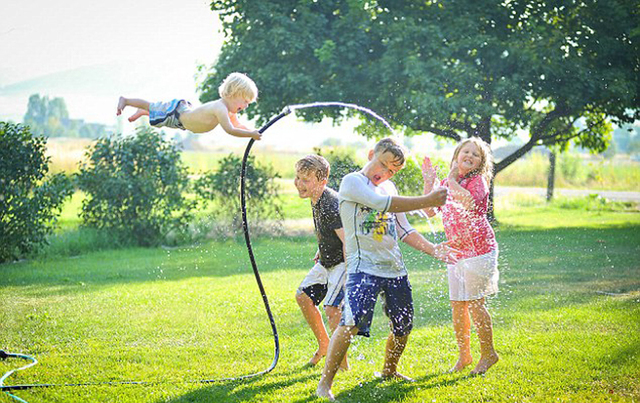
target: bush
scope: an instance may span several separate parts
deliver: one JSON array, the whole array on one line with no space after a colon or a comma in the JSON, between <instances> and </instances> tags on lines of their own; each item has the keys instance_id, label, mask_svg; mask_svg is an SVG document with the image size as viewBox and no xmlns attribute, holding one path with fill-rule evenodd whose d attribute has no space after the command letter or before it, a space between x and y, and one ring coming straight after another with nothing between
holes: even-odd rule
<instances>
[{"instance_id":1,"label":"bush","mask_svg":"<svg viewBox=\"0 0 640 403\"><path fill-rule=\"evenodd\" d=\"M164 241L170 232L183 232L187 230L197 204L197 200L188 200L185 195L189 188L187 169L182 164L179 151L174 144L165 140L151 129L140 129L135 136L127 137L100 138L87 152L87 162L81 163L77 176L79 187L88 195L83 203L81 216L85 225L111 232L124 244L133 244L141 246L154 246Z\"/></svg>"},{"instance_id":2,"label":"bush","mask_svg":"<svg viewBox=\"0 0 640 403\"><path fill-rule=\"evenodd\" d=\"M324 157L329 162L331 169L330 175L327 186L337 191L344 176L352 172L360 171L361 167L355 160L354 153L350 149L344 148L332 148L324 151L320 148L314 148L315 153Z\"/></svg>"},{"instance_id":3,"label":"bush","mask_svg":"<svg viewBox=\"0 0 640 403\"><path fill-rule=\"evenodd\" d=\"M0 121L0 263L16 259L32 251L46 242L46 235L51 233L62 203L73 192L71 180L62 174L57 174L47 178L49 167L49 157L45 156L46 137L32 137L28 127Z\"/></svg>"},{"instance_id":4,"label":"bush","mask_svg":"<svg viewBox=\"0 0 640 403\"><path fill-rule=\"evenodd\" d=\"M215 201L217 207L214 211L215 215L229 221L235 230L242 228L240 189L240 180L242 157L231 154L218 161L218 169L214 172L208 172L195 181L194 188L198 197L209 201ZM270 218L283 219L279 199L279 187L274 180L280 177L270 165L265 166L257 164L254 156L250 155L247 160L245 183L247 210L247 217L262 222Z\"/></svg>"}]
</instances>

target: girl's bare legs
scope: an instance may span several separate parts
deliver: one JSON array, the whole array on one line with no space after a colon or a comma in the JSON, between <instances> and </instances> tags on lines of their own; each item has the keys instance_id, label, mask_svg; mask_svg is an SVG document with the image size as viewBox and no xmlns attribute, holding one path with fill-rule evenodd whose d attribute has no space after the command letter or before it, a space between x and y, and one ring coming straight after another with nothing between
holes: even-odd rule
<instances>
[{"instance_id":1,"label":"girl's bare legs","mask_svg":"<svg viewBox=\"0 0 640 403\"><path fill-rule=\"evenodd\" d=\"M471 372L472 375L483 374L492 366L499 361L499 357L494 348L493 340L492 319L486 307L484 298L477 300L469 301L469 311L471 312L478 335L480 343L481 357L475 368Z\"/></svg>"},{"instance_id":2,"label":"girl's bare legs","mask_svg":"<svg viewBox=\"0 0 640 403\"><path fill-rule=\"evenodd\" d=\"M332 401L335 400L331 390L334 378L344 358L351 343L352 338L358 333L358 328L353 326L338 326L332 336L324 368L316 392L319 397L327 398Z\"/></svg>"},{"instance_id":3,"label":"girl's bare legs","mask_svg":"<svg viewBox=\"0 0 640 403\"><path fill-rule=\"evenodd\" d=\"M118 103L117 110L118 117L126 106L130 106L138 108L135 114L131 116L128 120L132 122L144 115L149 115L149 110L150 104L147 100L132 98L126 98L121 96Z\"/></svg>"},{"instance_id":4,"label":"girl's bare legs","mask_svg":"<svg viewBox=\"0 0 640 403\"><path fill-rule=\"evenodd\" d=\"M320 312L308 295L304 293L296 294L296 300L301 309L302 313L310 327L316 338L318 343L318 348L314 355L309 361L309 365L315 365L326 355L329 344L329 338Z\"/></svg>"},{"instance_id":5,"label":"girl's bare legs","mask_svg":"<svg viewBox=\"0 0 640 403\"><path fill-rule=\"evenodd\" d=\"M459 350L459 357L457 362L450 372L458 372L463 370L467 366L471 364L473 360L470 349L470 322L468 301L450 301L452 308L452 316L455 335Z\"/></svg>"},{"instance_id":6,"label":"girl's bare legs","mask_svg":"<svg viewBox=\"0 0 640 403\"><path fill-rule=\"evenodd\" d=\"M338 326L341 318L341 310L339 307L331 306L325 306L325 311L327 315L329 327L332 333L333 334ZM347 361L347 354L345 354L344 358L339 368L346 371L350 369Z\"/></svg>"}]
</instances>

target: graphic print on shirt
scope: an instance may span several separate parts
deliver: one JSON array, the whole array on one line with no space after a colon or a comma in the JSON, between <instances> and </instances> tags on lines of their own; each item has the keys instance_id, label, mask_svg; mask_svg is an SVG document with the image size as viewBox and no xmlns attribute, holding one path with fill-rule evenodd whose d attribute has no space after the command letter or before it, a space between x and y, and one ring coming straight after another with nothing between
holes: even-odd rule
<instances>
[{"instance_id":1,"label":"graphic print on shirt","mask_svg":"<svg viewBox=\"0 0 640 403\"><path fill-rule=\"evenodd\" d=\"M361 209L361 215L365 216L365 217L361 224L360 231L362 235L367 235L372 234L372 238L379 243L383 240L384 235L388 235L397 240L397 233L395 225L395 218L393 213L383 213L364 206Z\"/></svg>"}]
</instances>

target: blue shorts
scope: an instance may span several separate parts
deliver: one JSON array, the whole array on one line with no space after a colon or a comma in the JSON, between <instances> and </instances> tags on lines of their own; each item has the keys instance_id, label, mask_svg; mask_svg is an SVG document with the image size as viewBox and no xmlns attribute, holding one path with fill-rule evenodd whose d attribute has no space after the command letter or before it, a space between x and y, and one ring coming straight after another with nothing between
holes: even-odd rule
<instances>
[{"instance_id":1,"label":"blue shorts","mask_svg":"<svg viewBox=\"0 0 640 403\"><path fill-rule=\"evenodd\" d=\"M150 104L149 111L149 117L150 125L156 127L167 127L177 129L185 129L180 120L180 114L183 113L191 108L191 104L187 101L180 99L175 99L168 102L155 102Z\"/></svg>"},{"instance_id":2,"label":"blue shorts","mask_svg":"<svg viewBox=\"0 0 640 403\"><path fill-rule=\"evenodd\" d=\"M359 272L361 273L349 273L346 284L346 299L340 324L344 326L354 326L358 328L358 335L369 337L369 333L377 298L380 293L383 301L383 310L390 321L391 330L395 336L400 337L408 335L412 331L414 313L411 286L408 280L408 276L393 278L386 278Z\"/></svg>"}]
</instances>

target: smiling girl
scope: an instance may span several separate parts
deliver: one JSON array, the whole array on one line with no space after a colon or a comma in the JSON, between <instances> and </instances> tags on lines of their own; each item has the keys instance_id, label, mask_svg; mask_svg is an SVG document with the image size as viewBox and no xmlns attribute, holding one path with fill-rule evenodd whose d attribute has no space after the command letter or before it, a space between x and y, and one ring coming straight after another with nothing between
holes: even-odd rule
<instances>
[{"instance_id":1,"label":"smiling girl","mask_svg":"<svg viewBox=\"0 0 640 403\"><path fill-rule=\"evenodd\" d=\"M454 329L459 350L459 359L450 371L458 372L473 362L470 347L470 313L476 327L480 343L481 358L470 374L482 374L498 361L499 357L494 348L493 339L492 320L485 303L485 297L497 293L499 273L497 268L498 248L494 232L486 216L489 202L489 186L493 173L493 159L489 145L478 138L472 137L459 143L454 152L448 177L439 184L449 189L449 196L446 204L437 210L441 212L446 235L451 247L463 251L457 263L448 265L449 291ZM425 195L433 190L436 177L436 172L427 156L422 165ZM436 208L423 209L431 217L436 213Z\"/></svg>"}]
</instances>

